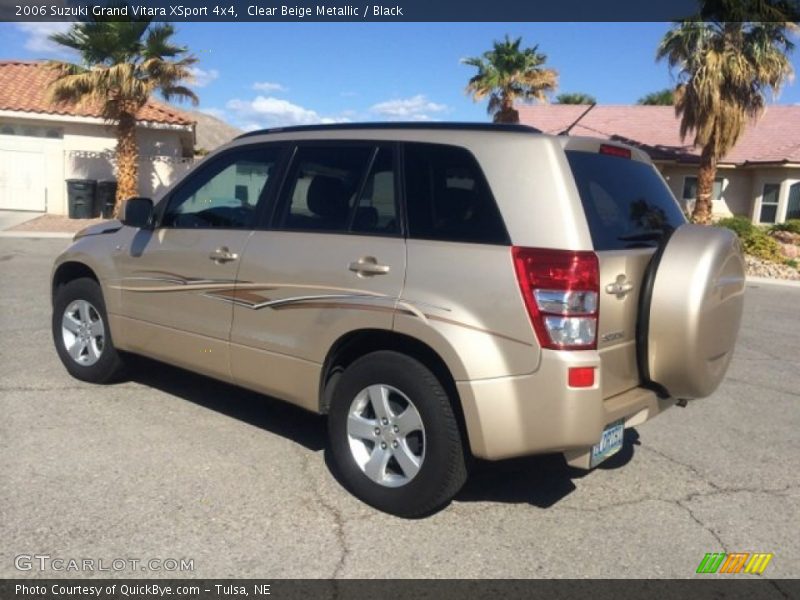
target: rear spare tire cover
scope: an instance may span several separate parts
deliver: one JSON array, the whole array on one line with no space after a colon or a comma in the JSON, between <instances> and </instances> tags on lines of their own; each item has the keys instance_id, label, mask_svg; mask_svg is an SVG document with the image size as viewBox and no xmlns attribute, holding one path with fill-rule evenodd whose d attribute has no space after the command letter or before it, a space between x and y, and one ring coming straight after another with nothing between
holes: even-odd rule
<instances>
[{"instance_id":1,"label":"rear spare tire cover","mask_svg":"<svg viewBox=\"0 0 800 600\"><path fill-rule=\"evenodd\" d=\"M732 356L741 321L745 284L745 267L740 242L733 232L721 228L687 224L677 229L670 237L656 266L649 305L649 323L647 327L646 356L649 380L665 389L672 397L689 399L706 397L715 391L725 375Z\"/></svg>"}]
</instances>

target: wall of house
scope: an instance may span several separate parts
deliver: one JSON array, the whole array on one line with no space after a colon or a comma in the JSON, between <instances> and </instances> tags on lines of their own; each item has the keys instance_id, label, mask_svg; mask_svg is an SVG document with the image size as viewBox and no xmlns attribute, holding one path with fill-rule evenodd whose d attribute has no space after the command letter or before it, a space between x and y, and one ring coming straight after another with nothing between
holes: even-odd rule
<instances>
[{"instance_id":1,"label":"wall of house","mask_svg":"<svg viewBox=\"0 0 800 600\"><path fill-rule=\"evenodd\" d=\"M51 121L46 119L4 118L1 123L6 127L6 134L2 136L4 147L30 151L35 150L43 152L45 165L46 206L49 213L64 214L68 213L66 179L114 179L113 153L116 143L115 133L113 127L101 124ZM192 159L182 159L185 147L191 147L190 133L184 130L138 128L137 135L141 154L140 167L140 194L147 196L156 196L174 180L191 167ZM39 134L47 130L53 136L48 138L25 135L32 128L39 128ZM62 137L54 137L57 131Z\"/></svg>"},{"instance_id":2,"label":"wall of house","mask_svg":"<svg viewBox=\"0 0 800 600\"><path fill-rule=\"evenodd\" d=\"M747 216L755 223L760 223L762 201L765 184L776 184L780 186L779 199L775 222L783 222L786 218L792 185L800 183L800 166L770 167L746 166L748 167L724 168L718 169L717 176L723 179L722 199L714 202L713 210L716 217L723 217L733 215ZM693 205L690 201L687 205L682 196L686 177L696 177L696 168L666 164L659 167L673 193L687 211L691 212Z\"/></svg>"},{"instance_id":3,"label":"wall of house","mask_svg":"<svg viewBox=\"0 0 800 600\"><path fill-rule=\"evenodd\" d=\"M722 217L734 215L743 215L748 216L752 214L753 198L753 175L751 171L739 168L719 168L716 177L723 179L722 191L720 200L714 200L712 209L715 216ZM690 212L693 208L693 201L686 202L683 198L684 185L686 177L697 177L697 167L663 165L659 167L674 195L678 199L685 211Z\"/></svg>"},{"instance_id":4,"label":"wall of house","mask_svg":"<svg viewBox=\"0 0 800 600\"><path fill-rule=\"evenodd\" d=\"M776 222L782 222L786 220L790 189L794 185L800 183L800 166L775 168L761 168L754 171L751 191L754 201L750 215L754 222L759 223L761 214L764 186L768 184L776 184L780 185L778 206L776 216Z\"/></svg>"}]
</instances>

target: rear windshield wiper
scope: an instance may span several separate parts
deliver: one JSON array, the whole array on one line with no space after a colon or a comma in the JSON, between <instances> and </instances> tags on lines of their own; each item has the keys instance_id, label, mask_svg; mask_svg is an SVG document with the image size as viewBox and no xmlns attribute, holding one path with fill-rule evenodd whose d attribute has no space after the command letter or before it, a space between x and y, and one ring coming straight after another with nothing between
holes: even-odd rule
<instances>
[{"instance_id":1,"label":"rear windshield wiper","mask_svg":"<svg viewBox=\"0 0 800 600\"><path fill-rule=\"evenodd\" d=\"M644 230L639 232L618 236L617 239L621 241L658 241L662 239L666 233L664 230Z\"/></svg>"}]
</instances>

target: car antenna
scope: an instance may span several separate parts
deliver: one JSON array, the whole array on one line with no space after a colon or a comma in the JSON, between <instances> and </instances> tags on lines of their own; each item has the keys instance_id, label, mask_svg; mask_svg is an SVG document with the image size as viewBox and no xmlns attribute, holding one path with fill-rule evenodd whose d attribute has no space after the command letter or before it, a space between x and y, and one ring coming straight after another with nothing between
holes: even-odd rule
<instances>
[{"instance_id":1,"label":"car antenna","mask_svg":"<svg viewBox=\"0 0 800 600\"><path fill-rule=\"evenodd\" d=\"M578 124L583 118L587 114L596 106L596 103L592 103L576 120L565 129L557 135L568 135L572 128Z\"/></svg>"}]
</instances>

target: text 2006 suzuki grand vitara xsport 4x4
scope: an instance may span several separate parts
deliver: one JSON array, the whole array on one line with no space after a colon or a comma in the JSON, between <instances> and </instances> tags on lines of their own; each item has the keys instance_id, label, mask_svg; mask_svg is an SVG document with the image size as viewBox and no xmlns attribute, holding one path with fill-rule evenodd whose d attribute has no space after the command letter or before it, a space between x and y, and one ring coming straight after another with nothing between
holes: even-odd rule
<instances>
[{"instance_id":1,"label":"text 2006 suzuki grand vitara xsport 4x4","mask_svg":"<svg viewBox=\"0 0 800 600\"><path fill-rule=\"evenodd\" d=\"M520 126L376 124L290 128L245 134L208 157L155 203L139 197L126 202L123 220L86 228L56 261L52 278L54 340L68 372L85 381L106 382L118 376L126 353L142 354L276 397L329 417L329 447L343 483L358 497L380 509L403 516L425 515L448 502L465 482L470 455L490 459L559 452L574 466L590 468L620 448L624 428L643 423L679 400L706 397L717 388L731 359L743 307L744 269L739 242L728 230L689 225L661 176L643 152L612 141L544 135Z\"/></svg>"}]
</instances>

